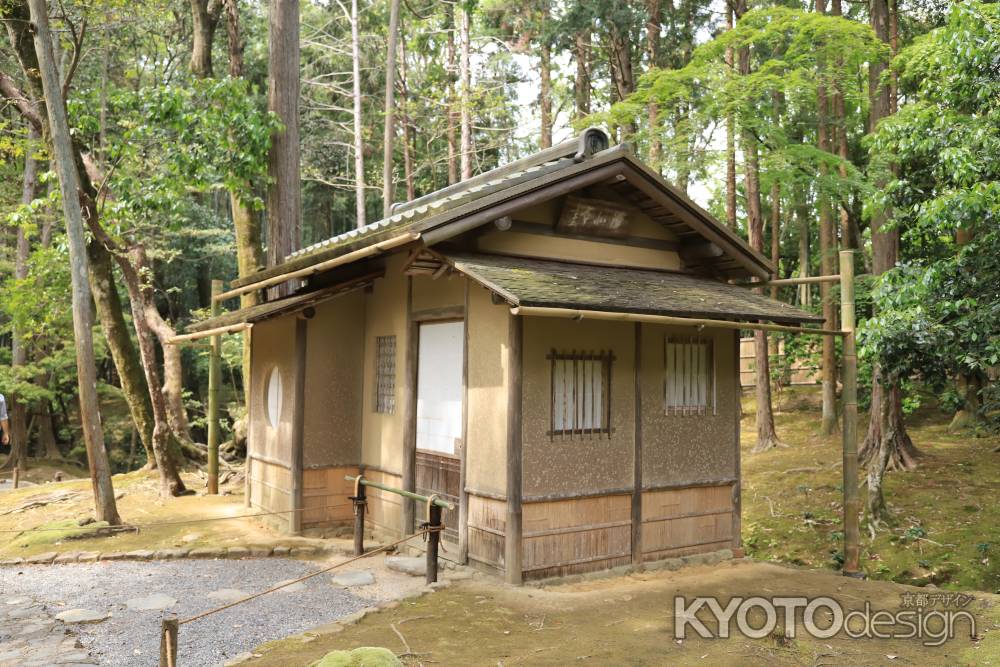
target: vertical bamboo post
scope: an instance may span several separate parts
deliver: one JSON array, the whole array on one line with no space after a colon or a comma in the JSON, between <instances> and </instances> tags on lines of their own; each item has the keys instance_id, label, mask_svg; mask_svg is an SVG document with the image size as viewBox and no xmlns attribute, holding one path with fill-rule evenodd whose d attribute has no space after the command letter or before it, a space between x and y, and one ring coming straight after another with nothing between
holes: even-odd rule
<instances>
[{"instance_id":1,"label":"vertical bamboo post","mask_svg":"<svg viewBox=\"0 0 1000 667\"><path fill-rule=\"evenodd\" d=\"M211 336L208 387L207 441L208 472L207 493L213 495L218 494L219 464L219 387L221 379L221 335ZM221 312L221 303L216 297L223 292L223 284L221 280L212 280L211 287L212 298L211 305L212 318L218 316Z\"/></svg>"},{"instance_id":2,"label":"vertical bamboo post","mask_svg":"<svg viewBox=\"0 0 1000 667\"><path fill-rule=\"evenodd\" d=\"M20 473L19 466L15 466L12 473L13 477L12 483L13 489L17 489L19 486L19 479Z\"/></svg>"},{"instance_id":3,"label":"vertical bamboo post","mask_svg":"<svg viewBox=\"0 0 1000 667\"><path fill-rule=\"evenodd\" d=\"M443 527L441 518L442 508L433 503L433 500L428 500L428 518L427 527L432 530L428 535L428 547L426 553L426 575L425 584L436 583L438 576L438 555L441 531Z\"/></svg>"},{"instance_id":4,"label":"vertical bamboo post","mask_svg":"<svg viewBox=\"0 0 1000 667\"><path fill-rule=\"evenodd\" d=\"M177 667L177 657L178 641L179 621L176 616L171 616L162 619L160 643L160 650L159 667Z\"/></svg>"},{"instance_id":5,"label":"vertical bamboo post","mask_svg":"<svg viewBox=\"0 0 1000 667\"><path fill-rule=\"evenodd\" d=\"M857 430L858 417L857 398L857 363L855 329L854 251L846 250L840 252L841 319L844 333L843 340L843 464L844 558L843 573L848 576L859 576L859 526L858 453Z\"/></svg>"}]
</instances>

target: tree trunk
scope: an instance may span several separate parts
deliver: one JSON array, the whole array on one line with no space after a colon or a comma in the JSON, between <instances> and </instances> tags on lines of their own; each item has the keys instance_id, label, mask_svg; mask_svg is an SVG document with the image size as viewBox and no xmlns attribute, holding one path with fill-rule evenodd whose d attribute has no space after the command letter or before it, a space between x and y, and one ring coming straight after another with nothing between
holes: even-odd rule
<instances>
[{"instance_id":1,"label":"tree trunk","mask_svg":"<svg viewBox=\"0 0 1000 667\"><path fill-rule=\"evenodd\" d=\"M552 146L552 132L553 120L552 116L551 53L551 45L543 39L540 48L540 89L539 93L540 115L540 148L545 149Z\"/></svg>"},{"instance_id":2,"label":"tree trunk","mask_svg":"<svg viewBox=\"0 0 1000 667\"><path fill-rule=\"evenodd\" d=\"M390 13L387 40L384 128L383 167L383 218L388 218L391 214L391 207L394 201L394 177L393 173L395 126L395 93L397 58L396 52L399 34L399 0L389 0Z\"/></svg>"},{"instance_id":3,"label":"tree trunk","mask_svg":"<svg viewBox=\"0 0 1000 667\"><path fill-rule=\"evenodd\" d=\"M82 213L79 198L80 186L74 151L59 78L53 54L45 0L27 0L35 30L34 42L43 89L55 167L59 178L67 229L67 238L71 265L72 303L80 405L80 417L86 447L95 502L96 519L115 525L121 523L116 504L101 422L97 392L97 382L92 333L92 320Z\"/></svg>"},{"instance_id":4,"label":"tree trunk","mask_svg":"<svg viewBox=\"0 0 1000 667\"><path fill-rule=\"evenodd\" d=\"M45 458L53 461L62 459L63 457L58 445L55 434L55 429L53 423L53 418L49 401L44 399L37 402L35 413L35 422L38 426L37 433L39 451L42 452Z\"/></svg>"},{"instance_id":5,"label":"tree trunk","mask_svg":"<svg viewBox=\"0 0 1000 667\"><path fill-rule=\"evenodd\" d=\"M10 438L10 453L0 470L9 470L20 466L27 454L28 438L27 420L28 412L27 402L21 399L15 390L7 394L9 408ZM23 174L21 204L28 205L35 199L38 183L35 154L40 134L37 129L28 125L28 145L25 151L25 160ZM28 345L23 332L15 322L12 334L12 371L15 381L24 381L19 376L20 371L28 362ZM30 243L22 225L18 225L16 232L15 265L14 278L19 281L26 279L28 274L28 261L30 253Z\"/></svg>"},{"instance_id":6,"label":"tree trunk","mask_svg":"<svg viewBox=\"0 0 1000 667\"><path fill-rule=\"evenodd\" d=\"M836 373L835 342L831 336L822 336L821 370L822 392L822 405L820 433L825 436L833 434L836 430ZM834 257L836 253L836 240L833 228L832 212L828 196L821 191L818 195L818 202L820 226L820 275L830 275L834 273ZM831 147L829 119L829 101L824 78L826 74L825 62L819 64L821 79L817 87L817 136L818 148L825 152L832 152ZM831 295L831 287L829 283L821 283L819 288L825 329L836 329L836 308ZM825 14L825 0L817 0L815 4L816 13ZM828 168L825 162L819 164L819 173L822 181L828 174Z\"/></svg>"},{"instance_id":7,"label":"tree trunk","mask_svg":"<svg viewBox=\"0 0 1000 667\"><path fill-rule=\"evenodd\" d=\"M836 82L833 98L833 121L835 129L834 135L837 153L841 160L839 171L840 178L846 181L848 176L847 165L849 157L849 150L846 121L845 95ZM840 198L839 219L841 242L843 249L849 249L857 247L851 241L851 232L850 213L846 193ZM841 0L832 0L831 7L831 15L839 17L843 15ZM837 62L838 70L842 67L843 63Z\"/></svg>"},{"instance_id":8,"label":"tree trunk","mask_svg":"<svg viewBox=\"0 0 1000 667\"><path fill-rule=\"evenodd\" d=\"M949 427L949 431L956 432L977 425L983 421L980 413L981 405L979 396L982 388L982 380L977 374L959 374L956 378L956 387L962 399L962 406L955 413Z\"/></svg>"},{"instance_id":9,"label":"tree trunk","mask_svg":"<svg viewBox=\"0 0 1000 667\"><path fill-rule=\"evenodd\" d=\"M358 0L352 0L351 12L352 56L353 91L354 166L355 178L356 227L360 228L366 226L365 180L364 163L362 100L360 68L360 37L358 7Z\"/></svg>"},{"instance_id":10,"label":"tree trunk","mask_svg":"<svg viewBox=\"0 0 1000 667\"><path fill-rule=\"evenodd\" d=\"M455 82L456 60L455 27L454 4L445 2L445 28L447 35L445 43L448 86L447 91L447 136L448 156L447 160L448 172L448 184L450 185L458 182L460 178L459 167L458 123L455 108L456 101Z\"/></svg>"},{"instance_id":11,"label":"tree trunk","mask_svg":"<svg viewBox=\"0 0 1000 667\"><path fill-rule=\"evenodd\" d=\"M737 231L737 179L735 138L735 120L732 113L726 113L726 219L728 227L733 231ZM731 47L726 49L725 62L732 69L735 65L735 56L734 51ZM732 30L734 26L734 18L732 9L726 4L726 13L727 29Z\"/></svg>"},{"instance_id":12,"label":"tree trunk","mask_svg":"<svg viewBox=\"0 0 1000 667\"><path fill-rule=\"evenodd\" d=\"M460 151L461 181L471 178L473 174L473 149L471 95L471 37L470 33L471 23L470 9L463 5L460 9L459 17L460 31L459 37L460 45L460 134Z\"/></svg>"},{"instance_id":13,"label":"tree trunk","mask_svg":"<svg viewBox=\"0 0 1000 667\"><path fill-rule=\"evenodd\" d=\"M660 0L646 0L648 16L646 35L646 46L649 70L660 65L660 51L659 44L661 37L662 9ZM647 115L649 130L649 163L657 173L662 173L662 144L658 124L659 109L656 101L650 101L647 106Z\"/></svg>"},{"instance_id":14,"label":"tree trunk","mask_svg":"<svg viewBox=\"0 0 1000 667\"><path fill-rule=\"evenodd\" d=\"M406 201L412 201L415 197L415 185L413 163L413 154L411 142L412 133L409 112L410 101L407 74L405 40L402 40L399 46L399 80L401 99L400 104L402 133L404 172L404 179L406 187ZM405 26L401 26L401 30L405 33Z\"/></svg>"},{"instance_id":15,"label":"tree trunk","mask_svg":"<svg viewBox=\"0 0 1000 667\"><path fill-rule=\"evenodd\" d=\"M798 258L798 276L804 278L810 276L810 242L811 228L806 189L796 185L795 191L796 205L796 215L799 233ZM799 285L799 302L802 307L811 307L811 289L808 284Z\"/></svg>"},{"instance_id":16,"label":"tree trunk","mask_svg":"<svg viewBox=\"0 0 1000 667\"><path fill-rule=\"evenodd\" d=\"M574 58L576 66L575 70L574 85L575 118L578 120L590 114L591 89L590 72L591 30L589 26L577 34L574 41Z\"/></svg>"},{"instance_id":17,"label":"tree trunk","mask_svg":"<svg viewBox=\"0 0 1000 667\"><path fill-rule=\"evenodd\" d=\"M191 0L192 18L192 54L190 64L190 69L193 75L198 78L208 78L213 76L212 51L215 30L217 25L219 5L213 0Z\"/></svg>"},{"instance_id":18,"label":"tree trunk","mask_svg":"<svg viewBox=\"0 0 1000 667\"><path fill-rule=\"evenodd\" d=\"M267 266L276 266L298 248L301 238L301 207L299 149L299 97L300 83L299 0L271 0L269 26L269 82L268 109L276 115L283 127L274 134L270 151L269 168L270 182L267 193L267 217L268 221ZM282 296L289 293L289 286L285 284L273 290L273 294Z\"/></svg>"}]
</instances>

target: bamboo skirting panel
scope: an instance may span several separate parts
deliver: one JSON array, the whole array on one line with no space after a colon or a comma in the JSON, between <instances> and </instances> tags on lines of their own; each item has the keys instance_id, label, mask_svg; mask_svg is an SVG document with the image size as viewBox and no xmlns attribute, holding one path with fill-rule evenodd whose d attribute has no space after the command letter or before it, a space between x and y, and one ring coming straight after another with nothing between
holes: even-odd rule
<instances>
[{"instance_id":1,"label":"bamboo skirting panel","mask_svg":"<svg viewBox=\"0 0 1000 667\"><path fill-rule=\"evenodd\" d=\"M349 498L354 495L354 483L345 480L345 475L358 475L358 466L342 466L326 468L308 469L303 471L303 506L302 521L303 527L312 527L337 522L353 521L353 503Z\"/></svg>"},{"instance_id":2,"label":"bamboo skirting panel","mask_svg":"<svg viewBox=\"0 0 1000 667\"><path fill-rule=\"evenodd\" d=\"M291 473L289 469L273 463L267 462L255 458L250 461L249 489L251 506L260 510L271 512L285 511L291 509ZM283 526L290 524L290 514L281 514L263 518L270 523Z\"/></svg>"},{"instance_id":3,"label":"bamboo skirting panel","mask_svg":"<svg viewBox=\"0 0 1000 667\"><path fill-rule=\"evenodd\" d=\"M733 526L732 484L644 492L642 498L642 541L643 561L717 550L733 546Z\"/></svg>"},{"instance_id":4,"label":"bamboo skirting panel","mask_svg":"<svg viewBox=\"0 0 1000 667\"><path fill-rule=\"evenodd\" d=\"M395 536L401 535L402 513L401 496L369 486L366 490L367 504L366 523ZM375 470L368 469L362 471L365 478L388 486L402 488L402 476Z\"/></svg>"},{"instance_id":5,"label":"bamboo skirting panel","mask_svg":"<svg viewBox=\"0 0 1000 667\"><path fill-rule=\"evenodd\" d=\"M544 578L611 568L631 563L631 494L528 503L523 504L523 572L526 579Z\"/></svg>"},{"instance_id":6,"label":"bamboo skirting panel","mask_svg":"<svg viewBox=\"0 0 1000 667\"><path fill-rule=\"evenodd\" d=\"M502 571L504 564L505 533L506 527L506 502L469 494L468 501L468 554L469 558Z\"/></svg>"}]
</instances>

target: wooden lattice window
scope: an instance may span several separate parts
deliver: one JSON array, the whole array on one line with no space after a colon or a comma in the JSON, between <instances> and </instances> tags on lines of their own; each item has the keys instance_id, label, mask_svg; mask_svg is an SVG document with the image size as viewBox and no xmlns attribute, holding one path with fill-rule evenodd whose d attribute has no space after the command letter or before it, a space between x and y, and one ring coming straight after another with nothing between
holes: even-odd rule
<instances>
[{"instance_id":1,"label":"wooden lattice window","mask_svg":"<svg viewBox=\"0 0 1000 667\"><path fill-rule=\"evenodd\" d=\"M551 365L550 435L562 437L589 436L611 433L611 371L614 358L612 352L558 352L554 350L548 355Z\"/></svg>"},{"instance_id":2,"label":"wooden lattice window","mask_svg":"<svg viewBox=\"0 0 1000 667\"><path fill-rule=\"evenodd\" d=\"M375 341L375 409L377 413L393 414L395 407L396 335L376 336Z\"/></svg>"},{"instance_id":3,"label":"wooden lattice window","mask_svg":"<svg viewBox=\"0 0 1000 667\"><path fill-rule=\"evenodd\" d=\"M695 415L716 414L716 402L715 363L712 339L693 337L666 337L665 342L665 413L671 415Z\"/></svg>"}]
</instances>

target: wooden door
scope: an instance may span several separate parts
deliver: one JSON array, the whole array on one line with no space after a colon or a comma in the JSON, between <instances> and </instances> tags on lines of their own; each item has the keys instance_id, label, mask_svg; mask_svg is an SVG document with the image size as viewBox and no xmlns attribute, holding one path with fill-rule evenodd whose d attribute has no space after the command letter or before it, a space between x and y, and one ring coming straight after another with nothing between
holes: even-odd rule
<instances>
[{"instance_id":1,"label":"wooden door","mask_svg":"<svg viewBox=\"0 0 1000 667\"><path fill-rule=\"evenodd\" d=\"M422 323L419 330L418 353L416 452L415 470L416 492L425 495L436 494L455 505L455 510L442 512L445 525L444 537L453 543L458 541L458 507L459 503L461 458L464 452L464 445L462 441L464 332L464 321ZM420 508L416 520L424 521Z\"/></svg>"}]
</instances>

